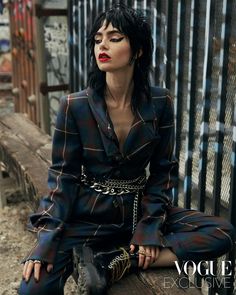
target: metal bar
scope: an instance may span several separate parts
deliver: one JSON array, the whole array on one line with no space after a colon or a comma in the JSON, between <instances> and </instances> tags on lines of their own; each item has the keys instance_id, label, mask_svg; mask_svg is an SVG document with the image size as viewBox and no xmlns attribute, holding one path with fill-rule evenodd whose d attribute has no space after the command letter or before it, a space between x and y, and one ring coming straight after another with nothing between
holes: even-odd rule
<instances>
[{"instance_id":1,"label":"metal bar","mask_svg":"<svg viewBox=\"0 0 236 295\"><path fill-rule=\"evenodd\" d=\"M222 24L222 34L221 38L223 46L221 50L220 59L220 68L222 68L220 77L220 81L219 90L220 94L218 97L218 105L217 110L218 110L216 126L216 130L215 165L214 177L213 192L213 207L214 215L220 215L221 190L221 184L222 172L223 149L224 137L225 114L227 97L227 88L228 74L229 52L230 43L231 27L231 20L232 16L231 13L232 5L231 1L227 1L227 5L226 6L226 0L223 3L223 12L225 16L225 23Z\"/></svg>"},{"instance_id":2,"label":"metal bar","mask_svg":"<svg viewBox=\"0 0 236 295\"><path fill-rule=\"evenodd\" d=\"M60 91L68 90L69 86L68 84L64 84L58 85L48 86L46 82L41 82L39 88L40 88L40 92L44 95L45 95L49 92L53 92Z\"/></svg>"},{"instance_id":3,"label":"metal bar","mask_svg":"<svg viewBox=\"0 0 236 295\"><path fill-rule=\"evenodd\" d=\"M154 51L155 55L154 54L155 63L154 82L155 84L160 85L160 74L161 70L160 67L162 66L161 53L162 49L161 48L162 44L161 35L162 25L161 21L162 5L161 1L157 1L156 6L154 9L154 19L156 19L152 22L155 22L154 27L154 36L155 40L154 44L158 44L158 46L159 48Z\"/></svg>"},{"instance_id":4,"label":"metal bar","mask_svg":"<svg viewBox=\"0 0 236 295\"><path fill-rule=\"evenodd\" d=\"M192 32L190 38L190 49L189 80L190 84L189 89L187 100L187 110L188 116L187 120L188 124L187 123L186 146L186 157L185 168L184 191L185 196L184 201L184 206L187 208L191 208L191 203L192 181L192 166L193 156L194 142L195 120L196 94L197 88L197 75L198 59L197 61L198 53L198 46L199 16L199 1L193 0L191 10L191 24L190 28Z\"/></svg>"},{"instance_id":5,"label":"metal bar","mask_svg":"<svg viewBox=\"0 0 236 295\"><path fill-rule=\"evenodd\" d=\"M35 16L39 18L45 16L67 16L67 9L55 9L43 8L42 5L38 4L35 4Z\"/></svg>"},{"instance_id":6,"label":"metal bar","mask_svg":"<svg viewBox=\"0 0 236 295\"><path fill-rule=\"evenodd\" d=\"M80 55L81 57L80 62L81 70L80 74L81 78L80 81L79 90L82 90L85 86L84 80L85 82L84 76L86 75L85 64L85 57L86 59L85 50L85 32L86 28L85 26L84 7L84 1L81 1L79 10L80 12L80 20L81 18L80 25L80 29L79 33L80 37L80 44L79 42L80 50Z\"/></svg>"},{"instance_id":7,"label":"metal bar","mask_svg":"<svg viewBox=\"0 0 236 295\"><path fill-rule=\"evenodd\" d=\"M173 31L172 27L173 19L173 1L168 0L170 1L167 2L168 7L167 10L168 11L167 18L167 35L166 54L166 87L169 89L171 89L171 65L172 41L172 37Z\"/></svg>"},{"instance_id":8,"label":"metal bar","mask_svg":"<svg viewBox=\"0 0 236 295\"><path fill-rule=\"evenodd\" d=\"M79 0L77 6L77 13L78 21L76 33L77 45L78 50L76 55L77 57L77 63L76 68L78 73L78 77L77 82L75 85L75 91L79 91L81 88L83 76L82 68L81 63L82 65L82 49L83 51L82 45L83 39L82 41L81 34L82 30L81 11L81 0Z\"/></svg>"},{"instance_id":9,"label":"metal bar","mask_svg":"<svg viewBox=\"0 0 236 295\"><path fill-rule=\"evenodd\" d=\"M69 55L69 90L70 92L74 92L74 79L73 64L74 57L73 38L73 32L74 28L73 23L73 16L74 0L69 1L69 0L67 1L68 7L68 37Z\"/></svg>"},{"instance_id":10,"label":"metal bar","mask_svg":"<svg viewBox=\"0 0 236 295\"><path fill-rule=\"evenodd\" d=\"M200 153L199 176L199 197L198 208L201 212L205 210L206 186L207 161L208 147L209 120L209 115L211 103L210 96L211 96L212 80L212 72L213 52L213 48L212 43L214 31L215 9L215 0L207 0L206 5L208 23L205 25L209 27L206 30L205 36L207 52L206 51L205 57L206 57L204 62L205 68L205 76L203 79L203 91L202 122L200 140Z\"/></svg>"},{"instance_id":11,"label":"metal bar","mask_svg":"<svg viewBox=\"0 0 236 295\"><path fill-rule=\"evenodd\" d=\"M175 155L178 161L179 159L181 146L181 142L182 120L182 114L184 90L184 79L183 81L184 75L184 59L185 37L185 29L186 23L185 25L186 11L186 0L181 0L183 1L178 2L178 12L179 18L178 29L177 38L178 46L176 46L176 51L177 49L176 56L178 57L176 60L176 72L177 76L176 83L176 92L175 94L176 98L175 102L176 118L176 138ZM174 199L176 203L178 199L178 186L174 190Z\"/></svg>"}]
</instances>

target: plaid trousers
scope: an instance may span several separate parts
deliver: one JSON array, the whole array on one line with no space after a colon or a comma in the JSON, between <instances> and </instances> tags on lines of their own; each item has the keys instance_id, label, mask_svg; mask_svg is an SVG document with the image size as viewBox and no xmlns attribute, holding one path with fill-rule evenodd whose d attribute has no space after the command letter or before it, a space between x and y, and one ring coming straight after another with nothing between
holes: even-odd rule
<instances>
[{"instance_id":1,"label":"plaid trousers","mask_svg":"<svg viewBox=\"0 0 236 295\"><path fill-rule=\"evenodd\" d=\"M210 216L198 211L174 207L169 207L164 225L162 229L162 248L168 247L176 254L177 258L181 261L191 260L196 262L202 260L210 260L226 253L233 247L235 230L232 225L227 221L220 217ZM81 222L75 226L79 228L78 234L75 236L75 229L72 224L68 225L66 229L56 256L52 273L48 273L43 265L39 282L36 283L32 275L28 283L22 280L19 291L19 295L54 295L64 295L63 291L66 280L72 274L73 268L73 263L72 250L74 246L102 246L110 245L113 240L113 246L127 245L128 246L132 237L132 215L130 211L132 206L124 206L124 218L121 223L117 214L117 224L96 224L92 222ZM123 203L127 205L130 199L120 196Z\"/></svg>"}]
</instances>

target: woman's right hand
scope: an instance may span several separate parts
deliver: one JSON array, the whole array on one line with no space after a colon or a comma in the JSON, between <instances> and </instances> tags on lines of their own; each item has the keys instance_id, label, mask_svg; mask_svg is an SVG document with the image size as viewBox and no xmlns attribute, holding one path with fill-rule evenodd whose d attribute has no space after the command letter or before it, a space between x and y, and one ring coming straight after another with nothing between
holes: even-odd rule
<instances>
[{"instance_id":1,"label":"woman's right hand","mask_svg":"<svg viewBox=\"0 0 236 295\"><path fill-rule=\"evenodd\" d=\"M40 278L40 273L42 265L41 261L37 260L29 260L25 262L23 270L23 279L27 282L28 282L32 273L34 274L34 278L36 282L38 282ZM51 272L53 268L53 265L51 264L49 264L46 266L47 272Z\"/></svg>"}]
</instances>

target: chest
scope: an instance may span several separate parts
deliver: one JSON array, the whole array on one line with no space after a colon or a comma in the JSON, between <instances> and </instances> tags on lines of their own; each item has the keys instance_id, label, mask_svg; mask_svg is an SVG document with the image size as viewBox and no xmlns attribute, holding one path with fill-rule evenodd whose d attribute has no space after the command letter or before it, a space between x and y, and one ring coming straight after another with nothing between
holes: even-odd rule
<instances>
[{"instance_id":1,"label":"chest","mask_svg":"<svg viewBox=\"0 0 236 295\"><path fill-rule=\"evenodd\" d=\"M113 124L114 130L118 140L120 148L122 149L123 146L126 139L128 135L134 120L134 115L131 110L130 108L122 109L108 108L108 112L111 120Z\"/></svg>"}]
</instances>

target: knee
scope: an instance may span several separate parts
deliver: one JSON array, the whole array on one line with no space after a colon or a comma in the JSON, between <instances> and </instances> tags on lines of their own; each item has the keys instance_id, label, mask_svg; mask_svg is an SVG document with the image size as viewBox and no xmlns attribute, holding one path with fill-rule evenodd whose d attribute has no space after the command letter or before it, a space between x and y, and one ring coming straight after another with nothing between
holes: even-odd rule
<instances>
[{"instance_id":1,"label":"knee","mask_svg":"<svg viewBox=\"0 0 236 295\"><path fill-rule=\"evenodd\" d=\"M232 249L234 245L236 234L235 227L228 221L224 219L223 219L221 224L219 224L218 229L223 235L221 236L225 238L223 239L228 246L228 251L232 250Z\"/></svg>"},{"instance_id":2,"label":"knee","mask_svg":"<svg viewBox=\"0 0 236 295\"><path fill-rule=\"evenodd\" d=\"M36 282L32 276L29 281L28 280L27 284L25 280L22 280L20 285L18 294L21 295L32 295L32 294L36 295L40 295L53 294L52 292L51 294L47 287L46 289L42 281Z\"/></svg>"}]
</instances>

